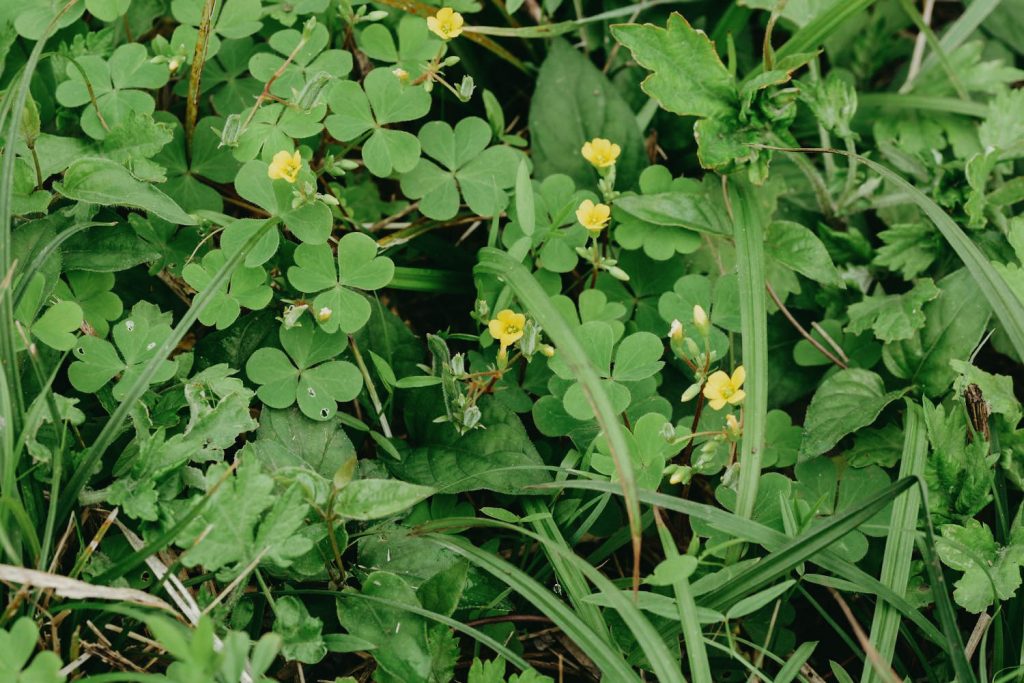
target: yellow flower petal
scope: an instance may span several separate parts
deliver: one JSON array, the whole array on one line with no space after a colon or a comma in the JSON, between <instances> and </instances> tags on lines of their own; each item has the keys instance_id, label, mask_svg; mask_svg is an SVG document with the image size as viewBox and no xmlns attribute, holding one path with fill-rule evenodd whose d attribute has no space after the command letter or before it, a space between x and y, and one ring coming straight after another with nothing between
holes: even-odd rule
<instances>
[{"instance_id":1,"label":"yellow flower petal","mask_svg":"<svg viewBox=\"0 0 1024 683\"><path fill-rule=\"evenodd\" d=\"M744 382L745 378L745 368L741 365L734 370L731 380L732 385L735 389L739 389Z\"/></svg>"},{"instance_id":2,"label":"yellow flower petal","mask_svg":"<svg viewBox=\"0 0 1024 683\"><path fill-rule=\"evenodd\" d=\"M745 396L745 391L741 389L735 391L727 400L728 403L732 405L736 405L740 403L744 400Z\"/></svg>"}]
</instances>

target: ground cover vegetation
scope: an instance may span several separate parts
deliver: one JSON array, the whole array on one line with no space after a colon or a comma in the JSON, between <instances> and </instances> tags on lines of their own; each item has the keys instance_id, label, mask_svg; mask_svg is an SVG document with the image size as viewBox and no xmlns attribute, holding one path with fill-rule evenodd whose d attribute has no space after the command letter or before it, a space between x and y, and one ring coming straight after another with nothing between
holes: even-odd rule
<instances>
[{"instance_id":1,"label":"ground cover vegetation","mask_svg":"<svg viewBox=\"0 0 1024 683\"><path fill-rule=\"evenodd\" d=\"M334 681L512 683L1024 681L1024 432L1019 428L1024 330L1024 181L1016 174L1024 155L1024 4L1018 0L772 0L710 1L546 0L26 0L0 4L0 681L25 683Z\"/></svg>"}]
</instances>

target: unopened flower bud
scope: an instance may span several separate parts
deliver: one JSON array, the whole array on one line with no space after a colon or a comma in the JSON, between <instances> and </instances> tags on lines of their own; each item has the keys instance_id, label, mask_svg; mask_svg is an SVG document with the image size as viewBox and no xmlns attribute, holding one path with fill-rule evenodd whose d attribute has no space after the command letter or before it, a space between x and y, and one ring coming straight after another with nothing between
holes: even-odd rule
<instances>
[{"instance_id":1,"label":"unopened flower bud","mask_svg":"<svg viewBox=\"0 0 1024 683\"><path fill-rule=\"evenodd\" d=\"M317 21L315 16L312 16L304 23L302 33L302 41L308 41L312 37L312 33L316 26Z\"/></svg>"},{"instance_id":2,"label":"unopened flower bud","mask_svg":"<svg viewBox=\"0 0 1024 683\"><path fill-rule=\"evenodd\" d=\"M218 147L228 147L232 148L237 146L239 137L242 133L241 124L241 117L237 114L231 114L225 119L223 128L220 135L221 138Z\"/></svg>"},{"instance_id":3,"label":"unopened flower bud","mask_svg":"<svg viewBox=\"0 0 1024 683\"><path fill-rule=\"evenodd\" d=\"M408 81L409 77L409 73L404 69L400 67L397 67L391 71L400 81L404 82Z\"/></svg>"},{"instance_id":4,"label":"unopened flower bud","mask_svg":"<svg viewBox=\"0 0 1024 683\"><path fill-rule=\"evenodd\" d=\"M693 313L693 321L695 326L701 334L701 335L706 337L710 331L710 321L708 316L703 307L698 304L694 306Z\"/></svg>"},{"instance_id":5,"label":"unopened flower bud","mask_svg":"<svg viewBox=\"0 0 1024 683\"><path fill-rule=\"evenodd\" d=\"M296 105L302 112L307 112L319 104L324 90L330 83L333 79L330 73L323 71L319 71L310 78L300 92L296 95Z\"/></svg>"},{"instance_id":6,"label":"unopened flower bud","mask_svg":"<svg viewBox=\"0 0 1024 683\"><path fill-rule=\"evenodd\" d=\"M552 345L548 344L541 344L539 348L540 353L549 358L553 357L556 353L556 349Z\"/></svg>"},{"instance_id":7,"label":"unopened flower bud","mask_svg":"<svg viewBox=\"0 0 1024 683\"><path fill-rule=\"evenodd\" d=\"M695 358L701 353L695 341L691 338L687 337L683 342L683 345L686 353L689 358Z\"/></svg>"},{"instance_id":8,"label":"unopened flower bud","mask_svg":"<svg viewBox=\"0 0 1024 683\"><path fill-rule=\"evenodd\" d=\"M182 62L180 57L174 55L168 62L168 69L171 74L175 73L181 65Z\"/></svg>"},{"instance_id":9,"label":"unopened flower bud","mask_svg":"<svg viewBox=\"0 0 1024 683\"><path fill-rule=\"evenodd\" d=\"M700 393L701 389L701 385L699 382L690 385L683 393L681 397L681 402L687 402L693 399Z\"/></svg>"},{"instance_id":10,"label":"unopened flower bud","mask_svg":"<svg viewBox=\"0 0 1024 683\"><path fill-rule=\"evenodd\" d=\"M458 87L458 96L461 102L467 102L470 100L475 89L475 84L473 78L470 76L464 76Z\"/></svg>"},{"instance_id":11,"label":"unopened flower bud","mask_svg":"<svg viewBox=\"0 0 1024 683\"><path fill-rule=\"evenodd\" d=\"M684 335L684 331L681 322L677 319L673 319L671 323L668 335L669 339L675 342L682 342Z\"/></svg>"},{"instance_id":12,"label":"unopened flower bud","mask_svg":"<svg viewBox=\"0 0 1024 683\"><path fill-rule=\"evenodd\" d=\"M380 21L388 17L388 13L386 10L375 10L367 13L363 20L370 22L375 22Z\"/></svg>"},{"instance_id":13,"label":"unopened flower bud","mask_svg":"<svg viewBox=\"0 0 1024 683\"><path fill-rule=\"evenodd\" d=\"M480 408L475 405L471 405L465 409L462 420L465 430L468 431L474 428L480 421L482 414Z\"/></svg>"},{"instance_id":14,"label":"unopened flower bud","mask_svg":"<svg viewBox=\"0 0 1024 683\"><path fill-rule=\"evenodd\" d=\"M613 266L608 269L609 274L616 279L622 281L629 281L630 277L625 271L620 268L616 266Z\"/></svg>"},{"instance_id":15,"label":"unopened flower bud","mask_svg":"<svg viewBox=\"0 0 1024 683\"><path fill-rule=\"evenodd\" d=\"M446 67L454 66L460 62L460 57L453 55L445 58L442 63L443 66Z\"/></svg>"},{"instance_id":16,"label":"unopened flower bud","mask_svg":"<svg viewBox=\"0 0 1024 683\"><path fill-rule=\"evenodd\" d=\"M317 315L317 320L322 323L327 322L332 317L333 313L332 309L328 307L323 307L318 310Z\"/></svg>"}]
</instances>

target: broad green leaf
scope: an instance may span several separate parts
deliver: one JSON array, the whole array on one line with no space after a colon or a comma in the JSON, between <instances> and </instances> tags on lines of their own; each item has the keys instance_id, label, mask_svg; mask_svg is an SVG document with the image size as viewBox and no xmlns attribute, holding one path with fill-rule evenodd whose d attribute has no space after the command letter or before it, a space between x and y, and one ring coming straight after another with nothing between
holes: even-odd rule
<instances>
[{"instance_id":1,"label":"broad green leaf","mask_svg":"<svg viewBox=\"0 0 1024 683\"><path fill-rule=\"evenodd\" d=\"M825 246L813 232L800 224L789 221L775 221L767 225L765 249L768 255L806 277L822 284L845 289L845 285Z\"/></svg>"},{"instance_id":2,"label":"broad green leaf","mask_svg":"<svg viewBox=\"0 0 1024 683\"><path fill-rule=\"evenodd\" d=\"M628 24L613 27L612 33L619 42L631 51L638 63L653 73L644 80L642 87L646 93L657 99L664 108L677 114L707 118L727 117L735 114L739 106L739 95L734 76L723 65L713 44L703 32L695 29L679 13L671 13L665 29L648 24L644 25Z\"/></svg>"},{"instance_id":3,"label":"broad green leaf","mask_svg":"<svg viewBox=\"0 0 1024 683\"><path fill-rule=\"evenodd\" d=\"M966 270L958 270L939 281L940 296L923 307L922 312L926 319L924 327L910 339L884 345L883 360L887 369L898 377L920 384L928 396L940 396L947 391L956 374L950 365L951 360L968 358L984 334L991 310L987 302L979 299L975 282Z\"/></svg>"},{"instance_id":4,"label":"broad green leaf","mask_svg":"<svg viewBox=\"0 0 1024 683\"><path fill-rule=\"evenodd\" d=\"M581 154L582 144L594 138L605 138L620 146L622 150L616 165L617 187L629 189L634 185L645 163L643 141L632 110L618 90L588 58L562 39L555 39L537 77L537 85L531 103L529 122L537 178L543 179L554 174L565 174L581 186L592 186L597 175Z\"/></svg>"},{"instance_id":5,"label":"broad green leaf","mask_svg":"<svg viewBox=\"0 0 1024 683\"><path fill-rule=\"evenodd\" d=\"M378 664L374 679L382 683L403 683L410 680L439 683L451 679L458 656L457 642L448 628L403 610L383 606L377 603L346 596L353 589L348 589L337 602L338 619L348 632L375 645L371 653ZM400 576L379 570L366 576L360 589L363 595L387 599L395 603L419 607L420 603L414 590Z\"/></svg>"},{"instance_id":6,"label":"broad green leaf","mask_svg":"<svg viewBox=\"0 0 1024 683\"><path fill-rule=\"evenodd\" d=\"M317 473L326 480L331 480L338 470L355 459L356 455L354 446L338 422L331 423L315 422L306 417L298 409L282 410L264 409L261 414L256 438L248 446L266 471L273 473L290 468L302 468Z\"/></svg>"},{"instance_id":7,"label":"broad green leaf","mask_svg":"<svg viewBox=\"0 0 1024 683\"><path fill-rule=\"evenodd\" d=\"M886 393L882 379L877 374L867 370L853 368L837 372L826 379L819 387L811 401L804 424L804 436L800 451L801 458L807 458L827 452L843 437L873 423L884 408L890 403L901 396L907 390Z\"/></svg>"},{"instance_id":8,"label":"broad green leaf","mask_svg":"<svg viewBox=\"0 0 1024 683\"><path fill-rule=\"evenodd\" d=\"M261 564L284 568L313 547L309 539L297 532L304 524L308 508L296 484L282 494L274 494L275 481L255 463L243 463L232 476L221 482L228 466L219 464L211 466L203 476L207 492L196 496L209 495L210 501L175 541L187 551L182 556L183 565L190 567L200 566L229 580L240 572L261 553L265 552Z\"/></svg>"},{"instance_id":9,"label":"broad green leaf","mask_svg":"<svg viewBox=\"0 0 1024 683\"><path fill-rule=\"evenodd\" d=\"M852 305L847 309L850 321L845 330L854 334L859 334L869 329L873 330L876 338L884 342L892 342L910 339L926 325L927 319L924 309L925 304L937 298L941 293L930 278L923 278L915 283L911 290L903 294L895 295L877 294L867 297L862 301Z\"/></svg>"},{"instance_id":10,"label":"broad green leaf","mask_svg":"<svg viewBox=\"0 0 1024 683\"><path fill-rule=\"evenodd\" d=\"M125 206L141 209L177 225L196 225L196 220L184 211L170 198L152 185L138 180L122 165L110 160L98 158L85 158L74 162L67 170L62 182L55 184L55 189L69 199L105 206Z\"/></svg>"},{"instance_id":11,"label":"broad green leaf","mask_svg":"<svg viewBox=\"0 0 1024 683\"><path fill-rule=\"evenodd\" d=\"M358 479L347 484L335 497L334 511L343 518L367 521L397 515L433 494L435 489L392 479Z\"/></svg>"}]
</instances>

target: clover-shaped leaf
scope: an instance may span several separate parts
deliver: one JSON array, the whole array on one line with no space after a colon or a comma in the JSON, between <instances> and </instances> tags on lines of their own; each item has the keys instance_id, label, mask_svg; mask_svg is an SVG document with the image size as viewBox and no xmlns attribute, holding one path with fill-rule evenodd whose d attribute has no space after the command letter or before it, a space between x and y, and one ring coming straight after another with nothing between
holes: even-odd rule
<instances>
[{"instance_id":1,"label":"clover-shaped leaf","mask_svg":"<svg viewBox=\"0 0 1024 683\"><path fill-rule=\"evenodd\" d=\"M113 390L113 398L123 400L127 389L151 359L161 343L171 334L171 312L164 313L156 306L147 302L139 302L132 309L127 317L113 326L112 335L113 343L91 336L82 336L73 350L76 360L68 368L68 377L74 387L84 393L94 393L120 374L118 381ZM169 380L174 374L177 365L176 361L164 360L150 379L150 385Z\"/></svg>"},{"instance_id":2,"label":"clover-shaped leaf","mask_svg":"<svg viewBox=\"0 0 1024 683\"><path fill-rule=\"evenodd\" d=\"M638 486L651 490L656 490L662 479L662 473L668 458L680 452L685 444L681 441L675 444L669 441L662 435L664 426L671 422L659 413L648 413L635 422L631 430L624 431ZM599 472L614 478L616 474L616 469L607 440L604 436L600 436L596 444L597 451L592 460L592 467Z\"/></svg>"},{"instance_id":3,"label":"clover-shaped leaf","mask_svg":"<svg viewBox=\"0 0 1024 683\"><path fill-rule=\"evenodd\" d=\"M372 23L357 34L359 47L369 57L406 71L411 79L415 79L423 73L426 63L437 55L442 42L429 32L426 21L421 17L406 13L399 22L397 28L397 45L390 29L381 23Z\"/></svg>"},{"instance_id":4,"label":"clover-shaped leaf","mask_svg":"<svg viewBox=\"0 0 1024 683\"><path fill-rule=\"evenodd\" d=\"M323 244L330 235L333 221L330 209L321 201L307 201L293 208L294 186L285 180L271 180L268 175L268 164L263 161L254 160L247 163L239 170L235 180L235 188L239 195L264 209L274 217L279 218L290 231L302 241L314 244ZM298 181L302 181L304 170Z\"/></svg>"},{"instance_id":5,"label":"clover-shaped leaf","mask_svg":"<svg viewBox=\"0 0 1024 683\"><path fill-rule=\"evenodd\" d=\"M352 290L377 290L389 284L394 274L394 265L390 258L377 255L378 247L372 238L359 233L351 233L339 240L336 259L328 245L299 245L294 254L295 265L288 270L288 279L295 288L304 293L316 295L313 301L313 308L323 329L329 332L342 331L350 334L360 329L370 317L371 309L366 297Z\"/></svg>"},{"instance_id":6,"label":"clover-shaped leaf","mask_svg":"<svg viewBox=\"0 0 1024 683\"><path fill-rule=\"evenodd\" d=\"M207 61L218 54L222 39L240 39L258 32L262 27L261 18L263 14L260 0L227 0L215 5L206 51ZM180 24L175 30L171 40L172 45L184 45L186 54L193 54L198 36L198 30L202 17L204 0L173 0L171 7L172 15Z\"/></svg>"},{"instance_id":7,"label":"clover-shaped leaf","mask_svg":"<svg viewBox=\"0 0 1024 683\"><path fill-rule=\"evenodd\" d=\"M276 348L263 348L256 351L246 364L246 373L253 382L260 385L256 395L267 406L280 409L287 408L297 401L300 409L306 416L316 420L328 420L337 413L337 403L354 399L362 389L363 379L355 365L346 361L329 360L344 352L347 336L341 333L329 334L313 324L280 329L279 338L284 351Z\"/></svg>"},{"instance_id":8,"label":"clover-shaped leaf","mask_svg":"<svg viewBox=\"0 0 1024 683\"><path fill-rule=\"evenodd\" d=\"M626 384L646 379L658 373L664 365L660 358L664 350L663 342L656 335L646 332L638 332L623 338L616 348L617 334L621 335L621 322L618 333L612 322L601 320L591 320L582 323L575 332L586 354L600 378L616 412L624 412L630 405L632 397L630 389ZM565 391L562 401L564 409L569 416L578 420L593 420L594 414L583 389L575 380L575 374L569 364L557 354L549 360L549 367L561 379L573 381ZM624 309L621 304L616 303L612 306Z\"/></svg>"},{"instance_id":9,"label":"clover-shaped leaf","mask_svg":"<svg viewBox=\"0 0 1024 683\"><path fill-rule=\"evenodd\" d=\"M351 81L340 81L333 86L328 101L332 113L325 121L328 132L340 141L350 141L370 132L362 147L363 160L369 172L379 177L389 176L392 172L405 173L415 166L420 153L420 141L409 132L387 129L385 125L415 120L427 114L431 101L430 95L422 88L404 83L387 68L372 70L366 77L362 87Z\"/></svg>"},{"instance_id":10,"label":"clover-shaped leaf","mask_svg":"<svg viewBox=\"0 0 1024 683\"><path fill-rule=\"evenodd\" d=\"M10 683L63 683L67 677L61 672L62 662L59 655L49 650L43 650L34 656L40 636L38 627L30 617L21 617L7 630L0 628L0 679Z\"/></svg>"},{"instance_id":11,"label":"clover-shaped leaf","mask_svg":"<svg viewBox=\"0 0 1024 683\"><path fill-rule=\"evenodd\" d=\"M23 328L27 328L27 333L47 346L59 350L70 350L74 345L77 338L75 334L83 323L83 312L79 305L72 301L63 300L58 297L45 310L41 310L46 301L46 279L41 273L33 273L24 295L15 312L15 316Z\"/></svg>"},{"instance_id":12,"label":"clover-shaped leaf","mask_svg":"<svg viewBox=\"0 0 1024 683\"><path fill-rule=\"evenodd\" d=\"M232 273L230 281L219 286L217 292L200 314L199 319L203 325L215 325L217 329L225 329L237 319L243 307L253 310L262 309L271 301L272 291L267 281L267 272L261 267L251 267L239 266ZM227 260L225 253L221 248L205 254L201 263L191 262L183 268L183 277L189 285L201 292L208 287L214 275L223 267Z\"/></svg>"},{"instance_id":13,"label":"clover-shaped leaf","mask_svg":"<svg viewBox=\"0 0 1024 683\"><path fill-rule=\"evenodd\" d=\"M223 126L223 119L216 117L205 117L198 122L194 131L190 153L187 153L183 128L176 117L160 112L157 119L170 124L173 137L171 141L153 160L166 168L167 179L161 186L165 192L183 206L220 212L223 208L223 202L218 191L198 178L202 177L217 183L230 183L239 169L239 164L227 149L219 147L219 139L215 131Z\"/></svg>"},{"instance_id":14,"label":"clover-shaped leaf","mask_svg":"<svg viewBox=\"0 0 1024 683\"><path fill-rule=\"evenodd\" d=\"M459 121L455 128L442 121L430 121L421 128L419 137L424 153L437 161L440 165L424 158L400 180L403 194L414 199L420 199L419 209L425 216L438 220L447 220L455 216L460 206L460 194L472 211L483 216L492 216L504 209L509 200L505 191L515 183L520 153L508 146L487 147L492 135L492 130L485 120L475 117L469 117Z\"/></svg>"},{"instance_id":15,"label":"clover-shaped leaf","mask_svg":"<svg viewBox=\"0 0 1024 683\"><path fill-rule=\"evenodd\" d=\"M68 79L57 86L56 97L59 103L67 107L77 107L89 104L95 98L95 106L86 106L82 113L81 120L82 131L98 141L105 137L109 129L121 123L133 112L148 114L155 110L155 100L143 90L159 88L167 82L169 74L165 65L151 63L146 48L139 43L129 43L116 48L107 61L97 55L86 55L76 60L85 77L72 62L66 68Z\"/></svg>"},{"instance_id":16,"label":"clover-shaped leaf","mask_svg":"<svg viewBox=\"0 0 1024 683\"><path fill-rule=\"evenodd\" d=\"M699 233L680 227L654 224L643 220L620 209L615 209L614 214L616 224L614 232L616 241L625 249L633 250L642 248L645 254L656 261L666 261L678 254L688 254L696 250L702 243ZM639 182L642 195L647 195L671 192L690 192L697 194L701 192L701 184L691 179L678 178L673 181L670 171L663 166L655 165L648 168L641 173Z\"/></svg>"},{"instance_id":17,"label":"clover-shaped leaf","mask_svg":"<svg viewBox=\"0 0 1024 683\"><path fill-rule=\"evenodd\" d=\"M235 158L241 161L247 161L260 157L266 159L271 158L278 151L292 149L295 140L319 135L323 129L322 121L327 109L325 104L317 104L307 110L275 103L262 106L253 117L247 128L239 137L238 142L233 151Z\"/></svg>"},{"instance_id":18,"label":"clover-shaped leaf","mask_svg":"<svg viewBox=\"0 0 1024 683\"><path fill-rule=\"evenodd\" d=\"M582 247L588 239L588 232L576 219L575 212L581 201L585 199L596 201L597 197L593 193L576 189L574 181L567 175L555 174L547 177L541 182L534 181L534 198L535 228L530 238L532 246L536 249L537 265L546 270L558 273L570 272L575 268L579 258L577 247ZM514 218L502 235L505 243L508 248L524 236L517 211L510 209Z\"/></svg>"},{"instance_id":19,"label":"clover-shaped leaf","mask_svg":"<svg viewBox=\"0 0 1024 683\"><path fill-rule=\"evenodd\" d=\"M59 17L54 29L62 29L77 22L85 10L84 3L78 3L66 8L67 2L63 0L29 0L15 6L19 9L12 14L3 13L14 20L14 27L19 35L33 41L41 39L51 23Z\"/></svg>"},{"instance_id":20,"label":"clover-shaped leaf","mask_svg":"<svg viewBox=\"0 0 1024 683\"><path fill-rule=\"evenodd\" d=\"M336 78L344 78L351 70L353 61L351 55L344 50L328 49L330 38L327 28L321 24L316 24L307 41L272 84L270 91L273 96L288 99L301 90L310 77L320 72L325 72ZM267 83L285 64L286 56L292 54L302 38L302 33L294 29L286 29L274 33L269 40L269 46L277 53L261 52L254 54L249 61L249 70L257 80Z\"/></svg>"},{"instance_id":21,"label":"clover-shaped leaf","mask_svg":"<svg viewBox=\"0 0 1024 683\"><path fill-rule=\"evenodd\" d=\"M67 284L62 281L57 283L55 294L58 299L74 302L81 308L84 319L93 329L97 337L106 338L110 327L109 322L118 319L123 311L122 301L112 290L115 283L115 274L105 272L69 271L64 274Z\"/></svg>"}]
</instances>

